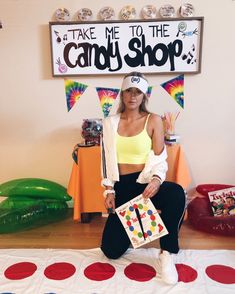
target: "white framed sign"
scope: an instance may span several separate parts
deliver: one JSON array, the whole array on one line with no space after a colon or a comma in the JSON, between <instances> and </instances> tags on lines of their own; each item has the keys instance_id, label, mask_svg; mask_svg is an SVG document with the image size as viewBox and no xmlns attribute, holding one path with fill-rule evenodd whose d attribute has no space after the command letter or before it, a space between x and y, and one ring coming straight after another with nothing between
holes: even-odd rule
<instances>
[{"instance_id":1,"label":"white framed sign","mask_svg":"<svg viewBox=\"0 0 235 294\"><path fill-rule=\"evenodd\" d=\"M98 22L94 21L90 22L49 22L50 29L52 72L53 76L72 76L106 74L124 74L133 71L139 71L143 73L201 73L202 38L204 17L193 17L180 19L148 20Z\"/></svg>"}]
</instances>

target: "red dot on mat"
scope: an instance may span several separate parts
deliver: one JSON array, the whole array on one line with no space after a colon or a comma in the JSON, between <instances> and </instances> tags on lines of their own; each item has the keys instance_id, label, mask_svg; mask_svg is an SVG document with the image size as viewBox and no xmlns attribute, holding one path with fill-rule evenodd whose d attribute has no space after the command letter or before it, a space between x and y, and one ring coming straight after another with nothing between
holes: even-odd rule
<instances>
[{"instance_id":1,"label":"red dot on mat","mask_svg":"<svg viewBox=\"0 0 235 294\"><path fill-rule=\"evenodd\" d=\"M178 273L178 281L185 282L183 283L188 283L193 281L196 280L196 279L198 275L196 270L189 266L184 264L176 264L176 268Z\"/></svg>"},{"instance_id":2,"label":"red dot on mat","mask_svg":"<svg viewBox=\"0 0 235 294\"><path fill-rule=\"evenodd\" d=\"M217 282L224 284L231 284L235 283L235 269L231 267L222 265L210 265L212 266L208 266L205 271L208 276L208 277Z\"/></svg>"},{"instance_id":3,"label":"red dot on mat","mask_svg":"<svg viewBox=\"0 0 235 294\"><path fill-rule=\"evenodd\" d=\"M138 207L137 203L136 205L135 203L133 206L134 209L137 209Z\"/></svg>"},{"instance_id":4,"label":"red dot on mat","mask_svg":"<svg viewBox=\"0 0 235 294\"><path fill-rule=\"evenodd\" d=\"M75 266L69 263L63 262L58 262L60 263L55 263L50 265L44 270L44 274L48 279L55 280L62 280L66 279L70 277L74 274L76 270Z\"/></svg>"},{"instance_id":5,"label":"red dot on mat","mask_svg":"<svg viewBox=\"0 0 235 294\"><path fill-rule=\"evenodd\" d=\"M151 215L150 218L151 220L155 220L155 216L153 215Z\"/></svg>"},{"instance_id":6,"label":"red dot on mat","mask_svg":"<svg viewBox=\"0 0 235 294\"><path fill-rule=\"evenodd\" d=\"M152 278L156 276L156 272L154 268L146 264L138 263L132 263L126 267L124 271L124 273L126 276L128 278L136 281L143 282L151 280Z\"/></svg>"},{"instance_id":7,"label":"red dot on mat","mask_svg":"<svg viewBox=\"0 0 235 294\"><path fill-rule=\"evenodd\" d=\"M96 281L101 281L109 279L113 277L116 271L114 267L111 265L107 263L106 263L97 262L90 265L84 270L84 274L88 279Z\"/></svg>"},{"instance_id":8,"label":"red dot on mat","mask_svg":"<svg viewBox=\"0 0 235 294\"><path fill-rule=\"evenodd\" d=\"M34 263L28 262L21 262L12 265L5 270L4 274L7 279L14 280L18 280L26 278L34 274L34 273L37 269L37 267Z\"/></svg>"}]
</instances>

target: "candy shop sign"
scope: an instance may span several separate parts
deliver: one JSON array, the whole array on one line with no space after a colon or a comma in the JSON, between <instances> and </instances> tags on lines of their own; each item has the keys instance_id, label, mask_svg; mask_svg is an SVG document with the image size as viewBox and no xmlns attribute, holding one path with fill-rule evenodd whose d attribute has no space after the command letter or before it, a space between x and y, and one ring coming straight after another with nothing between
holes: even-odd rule
<instances>
[{"instance_id":1,"label":"candy shop sign","mask_svg":"<svg viewBox=\"0 0 235 294\"><path fill-rule=\"evenodd\" d=\"M113 74L126 73L136 70L145 73L199 73L201 69L202 34L203 30L203 17L197 18L139 21L132 21L92 22L53 22L49 23L51 40L52 70L53 76L70 76L100 74Z\"/></svg>"}]
</instances>

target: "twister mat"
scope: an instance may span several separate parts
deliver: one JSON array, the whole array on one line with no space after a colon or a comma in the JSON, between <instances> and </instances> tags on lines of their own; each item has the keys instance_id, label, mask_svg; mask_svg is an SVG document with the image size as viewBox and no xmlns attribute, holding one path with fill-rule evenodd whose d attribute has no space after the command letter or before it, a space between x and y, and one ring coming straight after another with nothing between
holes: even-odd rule
<instances>
[{"instance_id":1,"label":"twister mat","mask_svg":"<svg viewBox=\"0 0 235 294\"><path fill-rule=\"evenodd\" d=\"M0 249L0 294L94 294L104 294L108 293L121 294L161 294L165 293L174 294L202 294L206 293L217 294L235 294L235 250L181 250L178 255L174 255L175 262L179 276L179 280L178 284L171 286L164 284L161 280L161 275L157 257L159 253L159 249L150 248L128 249L127 253L121 258L116 260L110 260L105 257L99 248L87 250L41 249Z\"/></svg>"}]
</instances>

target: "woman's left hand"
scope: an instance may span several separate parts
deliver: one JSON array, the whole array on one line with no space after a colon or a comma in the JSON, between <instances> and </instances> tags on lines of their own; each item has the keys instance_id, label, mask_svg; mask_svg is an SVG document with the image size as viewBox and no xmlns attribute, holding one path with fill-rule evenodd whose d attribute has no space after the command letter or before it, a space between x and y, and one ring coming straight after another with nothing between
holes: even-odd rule
<instances>
[{"instance_id":1,"label":"woman's left hand","mask_svg":"<svg viewBox=\"0 0 235 294\"><path fill-rule=\"evenodd\" d=\"M156 178L153 178L151 181L146 187L142 195L143 195L144 198L149 198L153 197L157 193L159 189L161 184L160 185L160 181Z\"/></svg>"}]
</instances>

